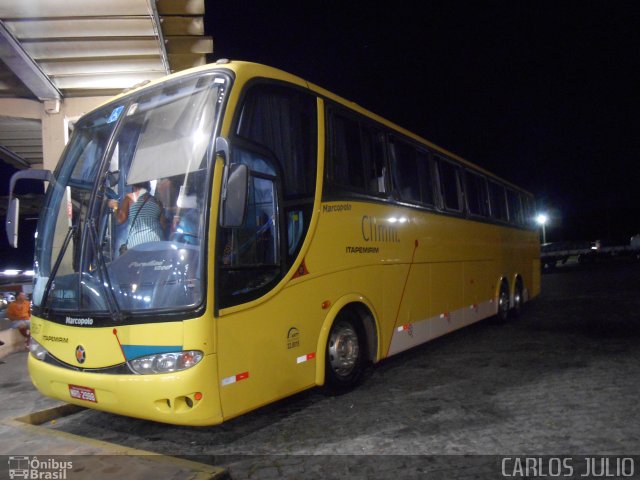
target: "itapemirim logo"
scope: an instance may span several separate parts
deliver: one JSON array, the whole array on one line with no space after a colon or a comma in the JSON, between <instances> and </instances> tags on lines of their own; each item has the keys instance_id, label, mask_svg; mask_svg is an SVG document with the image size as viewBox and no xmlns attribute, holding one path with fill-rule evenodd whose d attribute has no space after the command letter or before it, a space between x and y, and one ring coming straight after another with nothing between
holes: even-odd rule
<instances>
[{"instance_id":1,"label":"itapemirim logo","mask_svg":"<svg viewBox=\"0 0 640 480\"><path fill-rule=\"evenodd\" d=\"M42 459L38 459L38 457L20 456L9 456L8 462L9 470L9 476L11 480L16 479L51 480L63 480L67 479L67 471L72 469L73 465L71 461L60 461L52 458Z\"/></svg>"}]
</instances>

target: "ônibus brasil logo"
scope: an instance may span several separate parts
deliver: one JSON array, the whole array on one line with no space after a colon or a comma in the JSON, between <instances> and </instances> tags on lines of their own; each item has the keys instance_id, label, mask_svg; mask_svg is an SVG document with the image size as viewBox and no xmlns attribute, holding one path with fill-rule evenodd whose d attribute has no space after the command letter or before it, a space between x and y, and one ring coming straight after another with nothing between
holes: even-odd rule
<instances>
[{"instance_id":1,"label":"\u00f4nibus brasil logo","mask_svg":"<svg viewBox=\"0 0 640 480\"><path fill-rule=\"evenodd\" d=\"M42 459L38 459L38 457L20 456L9 456L8 462L10 479L14 479L21 478L25 479L52 480L63 480L67 479L67 470L71 470L73 467L72 461L63 461L52 458Z\"/></svg>"}]
</instances>

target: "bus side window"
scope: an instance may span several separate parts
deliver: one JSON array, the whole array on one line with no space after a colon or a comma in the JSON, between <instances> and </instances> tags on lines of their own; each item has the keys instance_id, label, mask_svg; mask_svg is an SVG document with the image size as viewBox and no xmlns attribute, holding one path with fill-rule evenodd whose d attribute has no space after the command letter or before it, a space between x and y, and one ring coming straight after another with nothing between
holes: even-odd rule
<instances>
[{"instance_id":1,"label":"bus side window","mask_svg":"<svg viewBox=\"0 0 640 480\"><path fill-rule=\"evenodd\" d=\"M280 235L279 225L278 192L275 173L268 160L253 152L238 148L233 153L234 162L246 164L250 169L247 210L243 225L237 228L221 228L218 259L220 259L220 304L223 308L257 298L266 292L281 276Z\"/></svg>"},{"instance_id":2,"label":"bus side window","mask_svg":"<svg viewBox=\"0 0 640 480\"><path fill-rule=\"evenodd\" d=\"M366 171L367 191L372 194L377 195L386 193L387 189L386 180L385 141L385 134L373 127L366 125L361 125L362 145L363 149L362 153Z\"/></svg>"},{"instance_id":3,"label":"bus side window","mask_svg":"<svg viewBox=\"0 0 640 480\"><path fill-rule=\"evenodd\" d=\"M242 265L279 264L278 232L277 211L277 192L275 184L275 170L267 159L263 158L258 154L238 148L233 156L235 160L248 166L250 170L247 211L244 225L234 230L236 243L231 250L232 255L225 264L237 266Z\"/></svg>"},{"instance_id":4,"label":"bus side window","mask_svg":"<svg viewBox=\"0 0 640 480\"><path fill-rule=\"evenodd\" d=\"M292 256L301 242L304 231L304 211L300 210L287 210L287 237L288 241L287 250L289 256Z\"/></svg>"},{"instance_id":5,"label":"bus side window","mask_svg":"<svg viewBox=\"0 0 640 480\"><path fill-rule=\"evenodd\" d=\"M525 194L521 194L522 202L523 203L524 217L523 221L525 226L528 228L539 228L535 221L535 204L534 199L530 196Z\"/></svg>"},{"instance_id":6,"label":"bus side window","mask_svg":"<svg viewBox=\"0 0 640 480\"><path fill-rule=\"evenodd\" d=\"M356 121L334 113L331 117L332 128L331 149L331 166L330 175L332 182L340 186L351 187L357 190L365 191L368 187L365 183L365 171L362 153L363 149L359 126Z\"/></svg>"},{"instance_id":7,"label":"bus side window","mask_svg":"<svg viewBox=\"0 0 640 480\"><path fill-rule=\"evenodd\" d=\"M390 143L390 152L391 168L394 187L400 196L401 200L409 202L422 202L420 179L418 172L419 168L417 161L415 149L407 143L398 140L394 138Z\"/></svg>"},{"instance_id":8,"label":"bus side window","mask_svg":"<svg viewBox=\"0 0 640 480\"><path fill-rule=\"evenodd\" d=\"M422 203L431 206L435 205L435 191L433 161L430 156L430 154L424 151L418 150L416 155L417 165L417 175L419 179L421 188L421 197Z\"/></svg>"},{"instance_id":9,"label":"bus side window","mask_svg":"<svg viewBox=\"0 0 640 480\"><path fill-rule=\"evenodd\" d=\"M520 202L520 197L518 193L511 189L507 189L507 199L508 207L509 219L512 224L519 225L523 225L523 217L522 206Z\"/></svg>"},{"instance_id":10,"label":"bus side window","mask_svg":"<svg viewBox=\"0 0 640 480\"><path fill-rule=\"evenodd\" d=\"M287 265L292 266L301 247L311 219L313 201L315 194L317 154L317 101L315 97L289 86L257 83L249 88L243 102L241 113L236 130L237 135L254 143L266 148L275 155L275 159L280 168L284 215L286 222L282 236L286 236L287 250Z\"/></svg>"},{"instance_id":11,"label":"bus side window","mask_svg":"<svg viewBox=\"0 0 640 480\"><path fill-rule=\"evenodd\" d=\"M472 215L484 217L489 217L489 203L486 180L485 178L471 171L467 170L465 176L466 192L467 206L470 214Z\"/></svg>"},{"instance_id":12,"label":"bus side window","mask_svg":"<svg viewBox=\"0 0 640 480\"><path fill-rule=\"evenodd\" d=\"M386 194L388 187L385 148L385 135L381 129L372 124L361 121L354 116L348 115L329 109L329 124L327 141L329 145L329 149L327 175L328 183L339 189L357 193L381 196Z\"/></svg>"},{"instance_id":13,"label":"bus side window","mask_svg":"<svg viewBox=\"0 0 640 480\"><path fill-rule=\"evenodd\" d=\"M507 221L508 217L506 202L505 189L503 186L493 181L489 181L489 192L492 218L501 221Z\"/></svg>"},{"instance_id":14,"label":"bus side window","mask_svg":"<svg viewBox=\"0 0 640 480\"><path fill-rule=\"evenodd\" d=\"M440 187L445 209L449 211L458 212L462 211L460 200L461 195L458 174L459 168L452 163L441 158L439 158L438 164L440 183Z\"/></svg>"}]
</instances>

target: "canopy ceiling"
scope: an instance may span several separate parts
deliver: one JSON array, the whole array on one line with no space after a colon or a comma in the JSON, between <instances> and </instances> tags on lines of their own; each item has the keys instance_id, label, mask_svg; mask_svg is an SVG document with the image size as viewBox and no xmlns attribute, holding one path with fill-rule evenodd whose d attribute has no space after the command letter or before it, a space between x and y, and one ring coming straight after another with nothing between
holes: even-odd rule
<instances>
[{"instance_id":1,"label":"canopy ceiling","mask_svg":"<svg viewBox=\"0 0 640 480\"><path fill-rule=\"evenodd\" d=\"M0 58L6 67L0 73L0 96L45 100L73 96L111 95L142 81L155 79L169 73L206 63L206 55L213 52L213 39L204 35L204 0L39 0L0 0Z\"/></svg>"},{"instance_id":2,"label":"canopy ceiling","mask_svg":"<svg viewBox=\"0 0 640 480\"><path fill-rule=\"evenodd\" d=\"M206 63L206 55L213 52L213 39L205 35L204 20L205 6L202 0L0 0L0 98L33 100L41 102L62 101L69 97L90 97L114 95L141 82L158 78L170 73ZM41 121L36 119L16 118L0 111L0 159L18 168L26 168L43 163Z\"/></svg>"}]
</instances>

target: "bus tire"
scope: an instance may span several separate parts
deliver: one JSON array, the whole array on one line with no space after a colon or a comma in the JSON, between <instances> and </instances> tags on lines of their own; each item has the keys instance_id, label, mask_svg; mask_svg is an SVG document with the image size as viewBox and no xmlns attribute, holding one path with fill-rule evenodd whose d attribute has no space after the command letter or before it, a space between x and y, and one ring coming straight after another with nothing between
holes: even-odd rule
<instances>
[{"instance_id":1,"label":"bus tire","mask_svg":"<svg viewBox=\"0 0 640 480\"><path fill-rule=\"evenodd\" d=\"M511 317L515 319L521 316L524 299L523 297L524 293L523 286L521 278L517 278L514 291L513 304L510 313Z\"/></svg>"},{"instance_id":2,"label":"bus tire","mask_svg":"<svg viewBox=\"0 0 640 480\"><path fill-rule=\"evenodd\" d=\"M353 316L348 312L343 312L338 315L331 328L327 341L325 367L325 385L329 393L335 394L344 393L357 385L363 377L366 355L365 333L359 322L354 320Z\"/></svg>"},{"instance_id":3,"label":"bus tire","mask_svg":"<svg viewBox=\"0 0 640 480\"><path fill-rule=\"evenodd\" d=\"M506 281L502 281L497 301L497 312L496 317L499 323L504 323L509 319L510 301L509 287Z\"/></svg>"}]
</instances>

